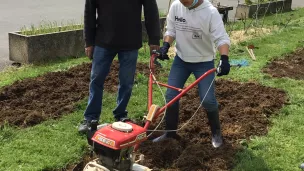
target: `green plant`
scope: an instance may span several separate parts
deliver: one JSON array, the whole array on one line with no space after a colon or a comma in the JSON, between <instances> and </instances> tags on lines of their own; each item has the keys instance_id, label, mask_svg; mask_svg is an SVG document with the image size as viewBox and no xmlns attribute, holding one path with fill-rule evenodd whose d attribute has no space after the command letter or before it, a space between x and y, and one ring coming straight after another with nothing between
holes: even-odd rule
<instances>
[{"instance_id":1,"label":"green plant","mask_svg":"<svg viewBox=\"0 0 304 171\"><path fill-rule=\"evenodd\" d=\"M254 3L250 0L245 0L245 4L250 5Z\"/></svg>"},{"instance_id":2,"label":"green plant","mask_svg":"<svg viewBox=\"0 0 304 171\"><path fill-rule=\"evenodd\" d=\"M45 21L41 21L38 26L36 26L33 24L28 28L25 26L23 26L20 30L20 34L29 36L34 35L44 34L51 33L61 32L65 31L74 30L83 29L83 21L82 21L79 23L78 23L73 20L69 20L65 22L62 21L60 27L56 21L50 22Z\"/></svg>"},{"instance_id":3,"label":"green plant","mask_svg":"<svg viewBox=\"0 0 304 171\"><path fill-rule=\"evenodd\" d=\"M245 0L245 4L248 5L257 4L269 2L278 1L276 0Z\"/></svg>"},{"instance_id":4,"label":"green plant","mask_svg":"<svg viewBox=\"0 0 304 171\"><path fill-rule=\"evenodd\" d=\"M137 77L136 79L137 83L141 83L144 84L147 80L146 76L144 74L140 73L139 74L138 72Z\"/></svg>"}]
</instances>

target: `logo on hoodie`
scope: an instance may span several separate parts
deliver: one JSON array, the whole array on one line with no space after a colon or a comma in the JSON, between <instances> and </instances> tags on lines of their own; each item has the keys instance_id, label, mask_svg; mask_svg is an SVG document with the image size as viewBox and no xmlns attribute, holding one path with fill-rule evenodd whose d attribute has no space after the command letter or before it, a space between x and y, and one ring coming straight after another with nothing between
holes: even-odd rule
<instances>
[{"instance_id":1,"label":"logo on hoodie","mask_svg":"<svg viewBox=\"0 0 304 171\"><path fill-rule=\"evenodd\" d=\"M202 39L202 32L200 31L193 31L192 39Z\"/></svg>"},{"instance_id":2,"label":"logo on hoodie","mask_svg":"<svg viewBox=\"0 0 304 171\"><path fill-rule=\"evenodd\" d=\"M182 17L175 16L175 21L182 22L183 23L187 23L186 19L185 19Z\"/></svg>"}]
</instances>

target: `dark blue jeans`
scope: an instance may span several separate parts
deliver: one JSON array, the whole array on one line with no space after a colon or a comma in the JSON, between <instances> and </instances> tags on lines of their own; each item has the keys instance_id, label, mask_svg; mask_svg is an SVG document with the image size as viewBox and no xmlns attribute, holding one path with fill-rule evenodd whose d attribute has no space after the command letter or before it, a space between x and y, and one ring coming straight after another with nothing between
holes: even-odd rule
<instances>
[{"instance_id":1,"label":"dark blue jeans","mask_svg":"<svg viewBox=\"0 0 304 171\"><path fill-rule=\"evenodd\" d=\"M111 65L115 56L118 54L118 59L120 64L119 71L119 83L117 101L117 107L113 111L114 117L119 120L121 118L127 116L127 110L126 110L132 91L134 80L138 55L138 50L127 50L129 51L121 50L115 50L107 49L95 46L94 51L92 65L90 87L89 86L90 93L87 107L84 114L85 119L89 121L94 120L99 120L102 109L102 100L103 96L104 84L105 80L109 73Z\"/></svg>"},{"instance_id":2,"label":"dark blue jeans","mask_svg":"<svg viewBox=\"0 0 304 171\"><path fill-rule=\"evenodd\" d=\"M180 88L184 88L185 83L191 74L193 73L196 79L197 79L206 72L214 67L214 61L195 63L191 63L185 62L178 57L177 55L174 59L170 72L168 80L168 84L175 87ZM206 96L202 104L206 110L208 115L209 122L211 127L211 131L214 132L220 129L219 118L218 103L215 96L215 92L214 81L207 95L206 94L209 87L215 77L215 73L209 75L202 80L198 84L200 100L202 101L205 95ZM166 115L165 120L166 118L166 130L176 130L178 125L179 107L179 100L171 106L167 108ZM170 101L181 92L168 88L166 94L166 99L167 103ZM170 132L167 134L174 134L177 132Z\"/></svg>"}]
</instances>

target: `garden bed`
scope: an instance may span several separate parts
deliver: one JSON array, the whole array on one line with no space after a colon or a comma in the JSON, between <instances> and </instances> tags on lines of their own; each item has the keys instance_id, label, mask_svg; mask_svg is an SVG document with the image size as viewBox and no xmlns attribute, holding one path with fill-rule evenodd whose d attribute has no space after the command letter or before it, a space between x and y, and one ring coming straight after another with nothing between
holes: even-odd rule
<instances>
[{"instance_id":1,"label":"garden bed","mask_svg":"<svg viewBox=\"0 0 304 171\"><path fill-rule=\"evenodd\" d=\"M156 170L164 169L169 170L229 170L232 168L236 153L243 149L239 142L242 140L249 140L249 137L255 135L265 135L270 122L269 117L277 112L284 104L287 100L285 92L281 90L262 86L254 83L241 83L220 79L216 81L216 95L220 104L220 119L222 123L225 145L219 149L213 149L210 140L210 133L206 115L202 109L190 124L178 133L183 137L181 141L170 140L169 142L163 142L156 144L146 141L141 145L140 150L145 156L145 165ZM86 63L66 71L51 73L39 77L16 82L13 85L2 88L0 92L0 125L6 121L10 124L22 127L27 127L35 125L49 119L56 119L67 113L71 113L74 108L73 104L78 101L88 96L88 88L91 63ZM181 107L180 118L181 124L185 123L192 115L199 104L199 101L196 88L189 92L181 101ZM111 68L110 74L106 82L105 89L109 92L116 92L118 82L117 78L118 64L116 61ZM145 64L138 64L138 71L147 75L149 72ZM78 167L81 170L89 159L87 155L83 157L86 160L76 165L76 171ZM69 166L67 170L72 170L75 166Z\"/></svg>"},{"instance_id":2,"label":"garden bed","mask_svg":"<svg viewBox=\"0 0 304 171\"><path fill-rule=\"evenodd\" d=\"M304 48L302 48L293 53L288 55L282 59L276 59L266 66L262 71L268 74L269 74L274 77L280 77L278 78L287 77L292 78L298 80L303 80L304 78Z\"/></svg>"}]
</instances>

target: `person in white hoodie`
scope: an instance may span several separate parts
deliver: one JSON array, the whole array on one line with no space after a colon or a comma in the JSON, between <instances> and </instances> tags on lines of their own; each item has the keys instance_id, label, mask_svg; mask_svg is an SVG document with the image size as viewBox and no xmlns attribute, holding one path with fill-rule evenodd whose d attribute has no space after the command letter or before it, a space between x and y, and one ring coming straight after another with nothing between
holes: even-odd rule
<instances>
[{"instance_id":1,"label":"person in white hoodie","mask_svg":"<svg viewBox=\"0 0 304 171\"><path fill-rule=\"evenodd\" d=\"M196 78L198 78L206 72L214 67L214 60L218 49L221 57L218 65L219 71L216 76L228 75L230 71L230 66L228 58L230 43L230 39L224 27L223 21L217 9L207 0L175 0L171 5L167 18L167 25L163 45L160 49L160 54L158 58L162 60L169 59L167 53L171 45L175 39L176 44L175 47L176 55L172 64L168 80L169 85L179 88L183 88L185 83L191 74L193 73ZM223 143L219 114L218 103L215 96L215 90L214 83L215 73L209 75L198 84L200 98L203 106L206 110L212 135L212 145L216 148L220 147ZM153 142L158 142L168 138L173 138L177 139L181 138L176 133L178 124L179 106L179 100L171 106L167 108L165 116L166 129L166 133L157 138L153 139ZM167 103L181 92L168 88L166 94L166 99Z\"/></svg>"}]
</instances>

